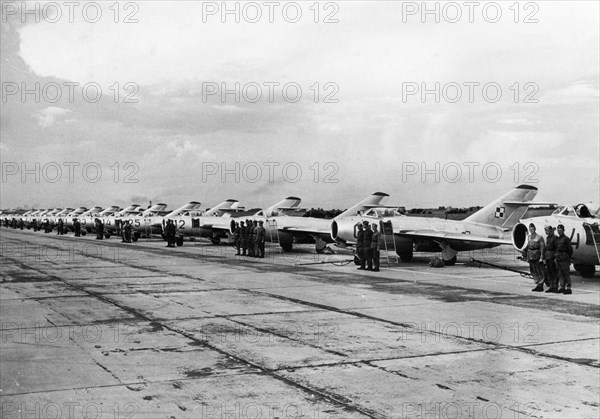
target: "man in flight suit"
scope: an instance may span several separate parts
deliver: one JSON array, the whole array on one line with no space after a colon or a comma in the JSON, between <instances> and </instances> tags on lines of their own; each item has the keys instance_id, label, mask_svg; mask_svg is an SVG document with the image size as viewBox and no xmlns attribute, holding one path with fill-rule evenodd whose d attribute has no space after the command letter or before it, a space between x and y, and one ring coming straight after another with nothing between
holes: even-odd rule
<instances>
[{"instance_id":1,"label":"man in flight suit","mask_svg":"<svg viewBox=\"0 0 600 419\"><path fill-rule=\"evenodd\" d=\"M357 224L357 232L356 239L357 237L356 251L356 255L360 262L360 267L356 270L365 270L365 263L364 240L364 232L362 223Z\"/></svg>"},{"instance_id":2,"label":"man in flight suit","mask_svg":"<svg viewBox=\"0 0 600 419\"><path fill-rule=\"evenodd\" d=\"M242 250L242 256L246 256L247 252L246 230L246 227L244 221L240 221L240 242Z\"/></svg>"},{"instance_id":3,"label":"man in flight suit","mask_svg":"<svg viewBox=\"0 0 600 419\"><path fill-rule=\"evenodd\" d=\"M370 245L372 255L373 265L373 271L378 272L380 271L379 266L380 268L380 234L377 229L377 224L373 223L372 226L373 231L372 235L372 239Z\"/></svg>"},{"instance_id":4,"label":"man in flight suit","mask_svg":"<svg viewBox=\"0 0 600 419\"><path fill-rule=\"evenodd\" d=\"M258 255L256 255L260 258L264 258L265 250L265 242L266 230L263 225L265 223L261 220L257 229L257 251Z\"/></svg>"},{"instance_id":5,"label":"man in flight suit","mask_svg":"<svg viewBox=\"0 0 600 419\"><path fill-rule=\"evenodd\" d=\"M101 240L103 240L104 228L104 226L100 219L96 218L95 221L96 239Z\"/></svg>"},{"instance_id":6,"label":"man in flight suit","mask_svg":"<svg viewBox=\"0 0 600 419\"><path fill-rule=\"evenodd\" d=\"M81 224L79 220L78 219L74 219L73 222L73 227L75 235L75 237L80 237L81 235Z\"/></svg>"},{"instance_id":7,"label":"man in flight suit","mask_svg":"<svg viewBox=\"0 0 600 419\"><path fill-rule=\"evenodd\" d=\"M530 272L534 279L536 286L532 291L537 292L543 292L544 272L541 263L541 259L545 252L545 243L543 237L537 234L535 225L532 222L529 226L529 232L527 249L523 253L530 266Z\"/></svg>"},{"instance_id":8,"label":"man in flight suit","mask_svg":"<svg viewBox=\"0 0 600 419\"><path fill-rule=\"evenodd\" d=\"M124 238L126 243L131 243L132 241L132 225L133 221L132 220L128 220L125 222L124 231Z\"/></svg>"},{"instance_id":9,"label":"man in flight suit","mask_svg":"<svg viewBox=\"0 0 600 419\"><path fill-rule=\"evenodd\" d=\"M557 244L556 265L560 287L557 293L572 294L570 274L570 267L573 250L570 239L564 233L564 226L560 223L557 227L558 236L557 239Z\"/></svg>"},{"instance_id":10,"label":"man in flight suit","mask_svg":"<svg viewBox=\"0 0 600 419\"><path fill-rule=\"evenodd\" d=\"M236 255L240 255L241 235L241 231L240 224L239 222L235 222L234 234L234 238L235 244L237 251Z\"/></svg>"},{"instance_id":11,"label":"man in flight suit","mask_svg":"<svg viewBox=\"0 0 600 419\"><path fill-rule=\"evenodd\" d=\"M544 262L547 274L547 284L550 288L545 292L550 293L558 293L558 283L556 265L555 259L556 255L557 243L557 238L555 234L552 226L546 224L545 229L546 236Z\"/></svg>"},{"instance_id":12,"label":"man in flight suit","mask_svg":"<svg viewBox=\"0 0 600 419\"><path fill-rule=\"evenodd\" d=\"M370 244L372 240L373 236L373 232L371 229L368 221L363 221L364 229L364 237L363 242L364 246L364 252L367 266L366 271L373 271L373 265L372 252Z\"/></svg>"},{"instance_id":13,"label":"man in flight suit","mask_svg":"<svg viewBox=\"0 0 600 419\"><path fill-rule=\"evenodd\" d=\"M247 238L248 236L248 256L253 257L255 256L255 225L256 221L252 222L250 220L247 229L248 233Z\"/></svg>"}]
</instances>

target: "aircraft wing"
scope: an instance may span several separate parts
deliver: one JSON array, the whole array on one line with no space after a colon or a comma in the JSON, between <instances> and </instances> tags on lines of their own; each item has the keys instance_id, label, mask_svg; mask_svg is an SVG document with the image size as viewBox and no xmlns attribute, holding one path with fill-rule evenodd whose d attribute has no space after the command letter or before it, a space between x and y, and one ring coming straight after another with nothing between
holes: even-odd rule
<instances>
[{"instance_id":1,"label":"aircraft wing","mask_svg":"<svg viewBox=\"0 0 600 419\"><path fill-rule=\"evenodd\" d=\"M315 235L330 234L331 230L330 228L325 228L305 227L296 226L292 227L282 227L278 229L281 231L285 231L294 233L298 233L310 235Z\"/></svg>"},{"instance_id":2,"label":"aircraft wing","mask_svg":"<svg viewBox=\"0 0 600 419\"><path fill-rule=\"evenodd\" d=\"M401 237L409 237L413 239L429 239L435 241L439 241L443 240L452 246L453 243L481 243L497 245L508 244L512 244L511 240L509 239L492 238L468 234L454 233L445 232L430 230L414 230L410 231L403 231L395 232L394 235Z\"/></svg>"}]
</instances>

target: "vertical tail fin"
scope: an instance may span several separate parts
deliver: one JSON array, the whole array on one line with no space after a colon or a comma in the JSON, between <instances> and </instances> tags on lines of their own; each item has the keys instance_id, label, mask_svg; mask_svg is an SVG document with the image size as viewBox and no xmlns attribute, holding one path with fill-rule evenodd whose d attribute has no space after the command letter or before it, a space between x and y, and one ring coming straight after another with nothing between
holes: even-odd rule
<instances>
[{"instance_id":1,"label":"vertical tail fin","mask_svg":"<svg viewBox=\"0 0 600 419\"><path fill-rule=\"evenodd\" d=\"M529 207L528 203L536 196L538 189L529 185L520 185L507 193L470 216L463 221L490 225L502 228L512 228L523 216Z\"/></svg>"},{"instance_id":2,"label":"vertical tail fin","mask_svg":"<svg viewBox=\"0 0 600 419\"><path fill-rule=\"evenodd\" d=\"M381 192L376 192L371 195L343 212L337 217L341 217L357 215L357 212L363 212L373 207L377 207L383 199L388 197L389 195L385 193Z\"/></svg>"},{"instance_id":3,"label":"vertical tail fin","mask_svg":"<svg viewBox=\"0 0 600 419\"><path fill-rule=\"evenodd\" d=\"M296 197L288 197L273 205L265 210L264 213L268 215L279 214L288 214L293 213L300 209L297 207L301 204L301 199Z\"/></svg>"},{"instance_id":4,"label":"vertical tail fin","mask_svg":"<svg viewBox=\"0 0 600 419\"><path fill-rule=\"evenodd\" d=\"M199 211L201 207L201 203L197 201L192 201L172 211L165 216L165 218L170 217L178 216L187 214L191 211Z\"/></svg>"},{"instance_id":5,"label":"vertical tail fin","mask_svg":"<svg viewBox=\"0 0 600 419\"><path fill-rule=\"evenodd\" d=\"M238 207L240 202L234 199L229 199L225 201L212 208L211 208L201 215L205 216L222 216L225 210Z\"/></svg>"}]
</instances>

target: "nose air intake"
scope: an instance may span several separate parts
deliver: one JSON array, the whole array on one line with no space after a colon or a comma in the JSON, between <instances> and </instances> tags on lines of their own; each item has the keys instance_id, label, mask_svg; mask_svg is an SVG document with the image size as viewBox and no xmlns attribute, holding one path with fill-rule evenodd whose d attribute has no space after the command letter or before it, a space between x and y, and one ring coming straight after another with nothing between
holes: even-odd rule
<instances>
[{"instance_id":1,"label":"nose air intake","mask_svg":"<svg viewBox=\"0 0 600 419\"><path fill-rule=\"evenodd\" d=\"M512 237L512 242L514 247L518 250L524 250L528 243L528 230L526 225L521 223L517 223L513 228Z\"/></svg>"},{"instance_id":2,"label":"nose air intake","mask_svg":"<svg viewBox=\"0 0 600 419\"><path fill-rule=\"evenodd\" d=\"M334 220L332 223L331 228L331 238L335 241L337 241L338 231L338 226L337 221Z\"/></svg>"}]
</instances>

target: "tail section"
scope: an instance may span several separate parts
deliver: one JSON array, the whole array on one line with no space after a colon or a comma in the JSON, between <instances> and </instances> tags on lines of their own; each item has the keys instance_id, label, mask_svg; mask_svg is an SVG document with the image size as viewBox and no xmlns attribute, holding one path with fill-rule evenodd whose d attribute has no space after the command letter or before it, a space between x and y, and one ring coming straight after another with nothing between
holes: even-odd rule
<instances>
[{"instance_id":1,"label":"tail section","mask_svg":"<svg viewBox=\"0 0 600 419\"><path fill-rule=\"evenodd\" d=\"M167 207L167 204L161 203L154 205L149 208L141 212L142 215L146 215L153 214L158 212L165 211Z\"/></svg>"},{"instance_id":2,"label":"tail section","mask_svg":"<svg viewBox=\"0 0 600 419\"><path fill-rule=\"evenodd\" d=\"M186 204L179 208L171 212L164 217L168 217L181 216L187 215L192 211L200 211L201 207L201 203L196 201L192 201L187 204Z\"/></svg>"},{"instance_id":3,"label":"tail section","mask_svg":"<svg viewBox=\"0 0 600 419\"><path fill-rule=\"evenodd\" d=\"M371 208L380 206L381 201L388 197L389 195L385 193L381 192L376 192L371 195L365 199L361 201L355 205L349 208L339 215L337 216L340 218L348 216L354 216L358 214L358 212L363 212Z\"/></svg>"},{"instance_id":4,"label":"tail section","mask_svg":"<svg viewBox=\"0 0 600 419\"><path fill-rule=\"evenodd\" d=\"M529 185L520 185L465 219L464 221L494 226L501 228L510 229L523 217L529 206L529 202L536 196L538 189Z\"/></svg>"},{"instance_id":5,"label":"tail section","mask_svg":"<svg viewBox=\"0 0 600 419\"><path fill-rule=\"evenodd\" d=\"M299 206L301 202L301 199L296 197L288 197L268 208L264 211L267 216L274 215L290 215L300 210Z\"/></svg>"},{"instance_id":6,"label":"tail section","mask_svg":"<svg viewBox=\"0 0 600 419\"><path fill-rule=\"evenodd\" d=\"M230 210L236 210L239 205L239 201L233 199L229 199L208 210L201 215L206 217L213 216L221 216Z\"/></svg>"}]
</instances>

